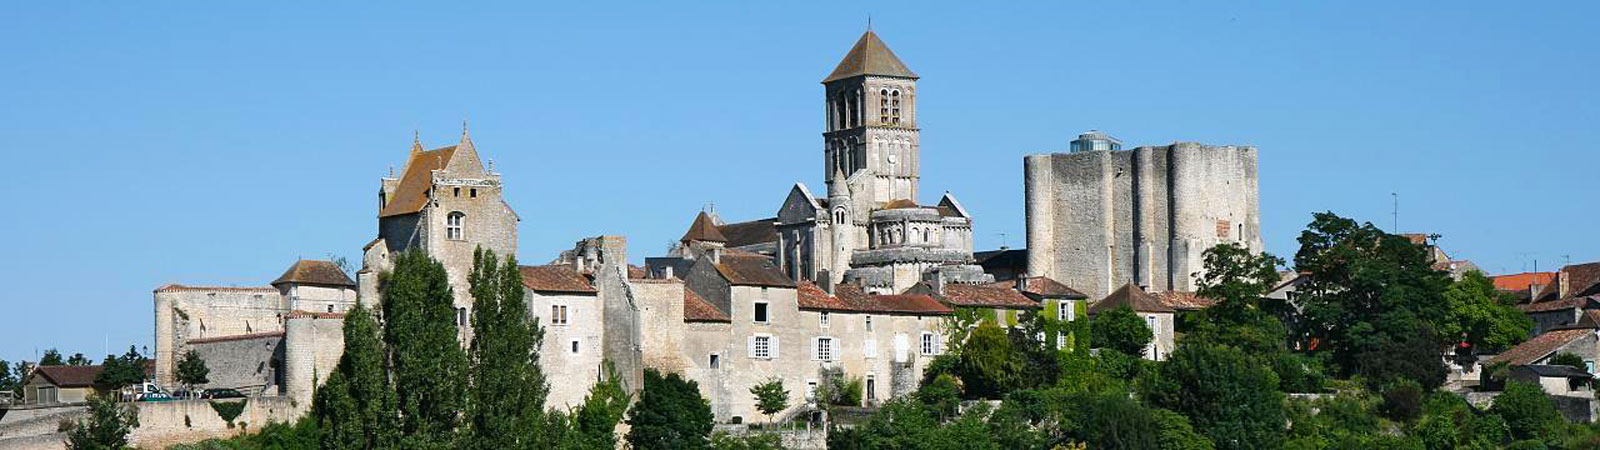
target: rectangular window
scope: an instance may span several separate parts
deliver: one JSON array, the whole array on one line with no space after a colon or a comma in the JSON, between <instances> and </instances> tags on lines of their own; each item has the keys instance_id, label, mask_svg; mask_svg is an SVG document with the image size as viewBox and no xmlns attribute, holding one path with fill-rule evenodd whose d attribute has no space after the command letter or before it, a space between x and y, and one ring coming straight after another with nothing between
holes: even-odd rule
<instances>
[{"instance_id":1,"label":"rectangular window","mask_svg":"<svg viewBox=\"0 0 1600 450\"><path fill-rule=\"evenodd\" d=\"M769 321L768 303L764 302L756 302L754 305L754 312L753 321L756 323L768 323Z\"/></svg>"},{"instance_id":2,"label":"rectangular window","mask_svg":"<svg viewBox=\"0 0 1600 450\"><path fill-rule=\"evenodd\" d=\"M1157 316L1153 315L1146 315L1147 326L1151 332L1153 337L1159 337L1160 333L1158 325L1159 324Z\"/></svg>"},{"instance_id":3,"label":"rectangular window","mask_svg":"<svg viewBox=\"0 0 1600 450\"><path fill-rule=\"evenodd\" d=\"M550 321L552 325L566 325L569 323L568 310L568 305L552 305L551 316Z\"/></svg>"},{"instance_id":4,"label":"rectangular window","mask_svg":"<svg viewBox=\"0 0 1600 450\"><path fill-rule=\"evenodd\" d=\"M579 340L571 340L570 343L571 349L571 353L575 354L579 353Z\"/></svg>"},{"instance_id":5,"label":"rectangular window","mask_svg":"<svg viewBox=\"0 0 1600 450\"><path fill-rule=\"evenodd\" d=\"M865 380L865 398L870 401L877 399L875 391L876 383L874 374L867 374Z\"/></svg>"},{"instance_id":6,"label":"rectangular window","mask_svg":"<svg viewBox=\"0 0 1600 450\"><path fill-rule=\"evenodd\" d=\"M716 354L710 354L709 357L709 361L708 366L712 369L720 369L720 355Z\"/></svg>"},{"instance_id":7,"label":"rectangular window","mask_svg":"<svg viewBox=\"0 0 1600 450\"><path fill-rule=\"evenodd\" d=\"M829 312L824 311L820 312L819 319L819 323L821 328L828 328L830 324L830 316Z\"/></svg>"},{"instance_id":8,"label":"rectangular window","mask_svg":"<svg viewBox=\"0 0 1600 450\"><path fill-rule=\"evenodd\" d=\"M470 197L472 198L476 198L477 196L477 192L475 188L474 189L470 189Z\"/></svg>"},{"instance_id":9,"label":"rectangular window","mask_svg":"<svg viewBox=\"0 0 1600 450\"><path fill-rule=\"evenodd\" d=\"M459 187L454 187L453 190L453 196L458 197L460 196L461 190Z\"/></svg>"},{"instance_id":10,"label":"rectangular window","mask_svg":"<svg viewBox=\"0 0 1600 450\"><path fill-rule=\"evenodd\" d=\"M921 355L934 355L937 349L936 342L936 335L931 332L923 332L921 336Z\"/></svg>"},{"instance_id":11,"label":"rectangular window","mask_svg":"<svg viewBox=\"0 0 1600 450\"><path fill-rule=\"evenodd\" d=\"M751 351L750 353L752 358L761 359L771 359L771 346L772 336L758 335L752 337Z\"/></svg>"},{"instance_id":12,"label":"rectangular window","mask_svg":"<svg viewBox=\"0 0 1600 450\"><path fill-rule=\"evenodd\" d=\"M807 380L806 384L807 386L806 397L809 401L809 399L814 399L818 385L818 381L813 379L811 380Z\"/></svg>"},{"instance_id":13,"label":"rectangular window","mask_svg":"<svg viewBox=\"0 0 1600 450\"><path fill-rule=\"evenodd\" d=\"M1058 332L1056 338L1056 348L1059 350L1065 348L1065 334L1062 332Z\"/></svg>"},{"instance_id":14,"label":"rectangular window","mask_svg":"<svg viewBox=\"0 0 1600 450\"><path fill-rule=\"evenodd\" d=\"M469 325L469 315L466 308L462 307L463 308L457 308L458 320L458 327L465 327Z\"/></svg>"},{"instance_id":15,"label":"rectangular window","mask_svg":"<svg viewBox=\"0 0 1600 450\"><path fill-rule=\"evenodd\" d=\"M868 315L864 317L865 323L865 330L869 332L873 331L873 320L872 316Z\"/></svg>"},{"instance_id":16,"label":"rectangular window","mask_svg":"<svg viewBox=\"0 0 1600 450\"><path fill-rule=\"evenodd\" d=\"M815 339L813 359L820 361L834 361L833 339L828 337L820 337Z\"/></svg>"}]
</instances>

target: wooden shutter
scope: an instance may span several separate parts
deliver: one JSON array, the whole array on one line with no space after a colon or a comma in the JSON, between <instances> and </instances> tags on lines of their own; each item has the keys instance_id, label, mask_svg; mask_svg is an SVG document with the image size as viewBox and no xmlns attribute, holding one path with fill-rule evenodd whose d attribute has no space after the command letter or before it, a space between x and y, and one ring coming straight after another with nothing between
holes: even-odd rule
<instances>
[{"instance_id":1,"label":"wooden shutter","mask_svg":"<svg viewBox=\"0 0 1600 450\"><path fill-rule=\"evenodd\" d=\"M775 360L779 358L779 337L775 335L770 337L770 350L769 352L770 358ZM769 318L770 316L770 310L769 312Z\"/></svg>"},{"instance_id":2,"label":"wooden shutter","mask_svg":"<svg viewBox=\"0 0 1600 450\"><path fill-rule=\"evenodd\" d=\"M757 356L755 350L755 346L756 336L747 336L747 356L750 358L754 358Z\"/></svg>"}]
</instances>

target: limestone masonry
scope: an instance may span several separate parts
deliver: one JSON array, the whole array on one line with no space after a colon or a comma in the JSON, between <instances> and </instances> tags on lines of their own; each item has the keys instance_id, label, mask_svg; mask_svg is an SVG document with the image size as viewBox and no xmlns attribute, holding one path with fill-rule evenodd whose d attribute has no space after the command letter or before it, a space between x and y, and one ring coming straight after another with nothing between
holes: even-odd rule
<instances>
[{"instance_id":1,"label":"limestone masonry","mask_svg":"<svg viewBox=\"0 0 1600 450\"><path fill-rule=\"evenodd\" d=\"M1146 291L1192 290L1202 250L1221 242L1238 242L1260 249L1255 148L1183 143L1121 151L1119 142L1099 132L1083 134L1068 153L1025 157L1028 249L985 252L982 267L974 256L972 215L952 194L943 192L933 204L920 203L919 77L869 30L822 82L824 107L821 166L826 188L821 198L804 183L795 183L771 217L730 223L708 210L696 213L675 249L630 266L626 237L605 235L584 239L542 264L520 266L530 316L546 330L540 360L551 386L549 408L576 406L611 363L627 387L637 390L646 367L682 374L698 383L719 422L766 420L755 408L749 388L774 378L791 391L790 408L770 419L782 420L818 410L812 391L834 373L863 381L865 407L914 391L928 362L944 352L951 315L974 309L983 321L1011 327L1028 314L1044 314L1062 325L1096 312L1085 303L1124 288L1114 301L1134 305L1158 332L1151 358L1170 352L1172 309L1160 307ZM415 137L401 172L379 179L375 207L376 229L356 269L325 261L298 261L268 287L163 286L154 291L157 383L172 388L177 356L196 350L213 370L209 387L243 388L256 395L283 397L300 414L343 352L343 314L359 301L381 312L379 279L402 251L421 251L445 265L455 296L456 330L463 343L472 339L469 275L475 248L517 256L519 217L503 194L502 178L480 154L465 128L456 144L429 150ZM1063 348L1073 337L1062 327L1047 337Z\"/></svg>"}]
</instances>

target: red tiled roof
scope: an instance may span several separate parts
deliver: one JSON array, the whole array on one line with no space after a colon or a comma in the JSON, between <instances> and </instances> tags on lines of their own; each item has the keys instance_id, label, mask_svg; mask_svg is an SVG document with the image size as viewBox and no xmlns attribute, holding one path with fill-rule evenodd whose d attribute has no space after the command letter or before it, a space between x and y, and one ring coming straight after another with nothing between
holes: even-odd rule
<instances>
[{"instance_id":1,"label":"red tiled roof","mask_svg":"<svg viewBox=\"0 0 1600 450\"><path fill-rule=\"evenodd\" d=\"M290 319L308 318L325 319L343 319L346 315L342 313L316 312L311 311L295 310L286 314L285 318Z\"/></svg>"},{"instance_id":2,"label":"red tiled roof","mask_svg":"<svg viewBox=\"0 0 1600 450\"><path fill-rule=\"evenodd\" d=\"M1094 314L1124 305L1130 306L1136 312L1175 312L1174 309L1164 304L1138 287L1130 283L1125 285L1103 299L1090 306L1088 313Z\"/></svg>"},{"instance_id":3,"label":"red tiled roof","mask_svg":"<svg viewBox=\"0 0 1600 450\"><path fill-rule=\"evenodd\" d=\"M772 263L770 258L758 254L745 252L723 251L715 267L722 276L733 285L783 287L795 287L794 281L784 274Z\"/></svg>"},{"instance_id":4,"label":"red tiled roof","mask_svg":"<svg viewBox=\"0 0 1600 450\"><path fill-rule=\"evenodd\" d=\"M588 277L568 265L547 265L545 266L519 266L524 287L537 292L592 293L597 292Z\"/></svg>"},{"instance_id":5,"label":"red tiled roof","mask_svg":"<svg viewBox=\"0 0 1600 450\"><path fill-rule=\"evenodd\" d=\"M1066 298L1085 299L1086 295L1051 278L1042 276L1033 276L1020 279L1022 284L1019 290L1023 292L1051 298ZM990 283L989 286L1005 288L1017 288L1018 280L1007 280Z\"/></svg>"},{"instance_id":6,"label":"red tiled roof","mask_svg":"<svg viewBox=\"0 0 1600 450\"><path fill-rule=\"evenodd\" d=\"M1040 304L1026 297L1015 289L990 285L979 285L957 284L951 283L944 286L941 293L935 294L935 297L948 304L966 307L987 307L1017 309L1028 309L1039 308Z\"/></svg>"},{"instance_id":7,"label":"red tiled roof","mask_svg":"<svg viewBox=\"0 0 1600 450\"><path fill-rule=\"evenodd\" d=\"M709 215L709 214L702 210L696 217L689 228L680 240L680 242L702 241L709 242L721 242L725 243L729 240L723 235Z\"/></svg>"},{"instance_id":8,"label":"red tiled roof","mask_svg":"<svg viewBox=\"0 0 1600 450\"><path fill-rule=\"evenodd\" d=\"M721 322L725 323L731 321L730 317L695 293L690 289L684 288L684 322Z\"/></svg>"},{"instance_id":9,"label":"red tiled roof","mask_svg":"<svg viewBox=\"0 0 1600 450\"><path fill-rule=\"evenodd\" d=\"M1582 264L1570 265L1564 267L1560 270L1567 275L1566 287L1569 291L1565 294L1570 297L1600 294L1600 261Z\"/></svg>"},{"instance_id":10,"label":"red tiled roof","mask_svg":"<svg viewBox=\"0 0 1600 450\"><path fill-rule=\"evenodd\" d=\"M290 267L277 279L269 284L275 286L285 283L292 283L334 286L356 286L356 283L347 276L342 269L330 261L316 260L299 260Z\"/></svg>"},{"instance_id":11,"label":"red tiled roof","mask_svg":"<svg viewBox=\"0 0 1600 450\"><path fill-rule=\"evenodd\" d=\"M631 264L627 266L627 277L630 279L644 279L648 278L648 270L642 267Z\"/></svg>"},{"instance_id":12,"label":"red tiled roof","mask_svg":"<svg viewBox=\"0 0 1600 450\"><path fill-rule=\"evenodd\" d=\"M268 332L244 334L204 338L188 339L187 344L200 344L222 342L245 340L265 338L278 337L284 336L284 331L276 331L272 332Z\"/></svg>"},{"instance_id":13,"label":"red tiled roof","mask_svg":"<svg viewBox=\"0 0 1600 450\"><path fill-rule=\"evenodd\" d=\"M99 365L77 366L63 366L39 366L33 371L34 376L42 376L52 384L59 387L67 388L92 387L96 376L103 371L103 366Z\"/></svg>"},{"instance_id":14,"label":"red tiled roof","mask_svg":"<svg viewBox=\"0 0 1600 450\"><path fill-rule=\"evenodd\" d=\"M1515 291L1524 291L1529 289L1535 285L1547 285L1556 279L1558 273L1552 272L1528 272L1525 273L1495 276L1491 278L1495 288L1500 290Z\"/></svg>"},{"instance_id":15,"label":"red tiled roof","mask_svg":"<svg viewBox=\"0 0 1600 450\"><path fill-rule=\"evenodd\" d=\"M242 292L271 292L276 293L278 289L271 287L234 287L212 286L192 286L177 284L168 284L157 288L154 292L194 291Z\"/></svg>"},{"instance_id":16,"label":"red tiled roof","mask_svg":"<svg viewBox=\"0 0 1600 450\"><path fill-rule=\"evenodd\" d=\"M849 284L840 284L835 287L835 296L848 305L852 307L854 311L893 314L942 315L952 314L954 310L936 300L931 296L924 294L879 295L866 293L859 285Z\"/></svg>"},{"instance_id":17,"label":"red tiled roof","mask_svg":"<svg viewBox=\"0 0 1600 450\"><path fill-rule=\"evenodd\" d=\"M812 282L800 282L797 287L797 301L799 309L824 310L837 310L846 311L858 309L856 305L852 305L835 296L829 294Z\"/></svg>"},{"instance_id":18,"label":"red tiled roof","mask_svg":"<svg viewBox=\"0 0 1600 450\"><path fill-rule=\"evenodd\" d=\"M1195 311L1210 307L1215 304L1214 300L1202 297L1196 293L1187 291L1163 291L1152 294L1160 303L1172 309L1180 311Z\"/></svg>"},{"instance_id":19,"label":"red tiled roof","mask_svg":"<svg viewBox=\"0 0 1600 450\"><path fill-rule=\"evenodd\" d=\"M1534 337L1486 361L1486 365L1501 362L1507 362L1513 365L1524 365L1533 363L1575 340L1595 332L1595 330L1587 328L1570 328L1566 329L1555 329Z\"/></svg>"},{"instance_id":20,"label":"red tiled roof","mask_svg":"<svg viewBox=\"0 0 1600 450\"><path fill-rule=\"evenodd\" d=\"M420 212L428 202L428 192L432 187L432 171L445 168L456 151L457 146L449 146L437 149L412 153L406 165L403 175L394 192L379 213L379 218Z\"/></svg>"}]
</instances>

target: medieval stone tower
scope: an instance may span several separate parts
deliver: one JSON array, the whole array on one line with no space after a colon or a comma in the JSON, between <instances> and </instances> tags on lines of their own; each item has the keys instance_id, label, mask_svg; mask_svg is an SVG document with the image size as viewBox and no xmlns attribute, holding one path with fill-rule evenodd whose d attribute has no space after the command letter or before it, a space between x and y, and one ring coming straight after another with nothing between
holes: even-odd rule
<instances>
[{"instance_id":1,"label":"medieval stone tower","mask_svg":"<svg viewBox=\"0 0 1600 450\"><path fill-rule=\"evenodd\" d=\"M405 168L398 177L383 177L378 195L378 237L364 248L363 268L358 274L361 298L370 305L376 305L370 299L378 299L377 278L379 272L390 269L396 253L412 249L423 251L443 264L448 273L457 312L457 325L463 339L470 338L469 316L472 303L467 278L471 270L474 250L480 247L500 255L515 255L517 248L517 224L521 220L503 198L500 175L487 170L464 126L459 144L425 151L419 140L414 140Z\"/></svg>"},{"instance_id":2,"label":"medieval stone tower","mask_svg":"<svg viewBox=\"0 0 1600 450\"><path fill-rule=\"evenodd\" d=\"M1070 153L1031 155L1024 159L1029 274L1049 276L1098 299L1129 282L1153 291L1194 291L1196 276L1202 269L1202 252L1220 243L1238 243L1258 252L1261 248L1256 148L1247 146L1216 146L1185 142L1123 150L1120 142L1102 133L1089 131L1072 142Z\"/></svg>"},{"instance_id":3,"label":"medieval stone tower","mask_svg":"<svg viewBox=\"0 0 1600 450\"><path fill-rule=\"evenodd\" d=\"M883 204L898 199L916 200L918 192L920 147L916 116L916 84L919 77L905 66L873 31L868 30L858 41L828 77L823 80L827 105L827 126L824 134L825 164L822 176L832 184L835 170L846 176L855 213L861 216Z\"/></svg>"}]
</instances>

